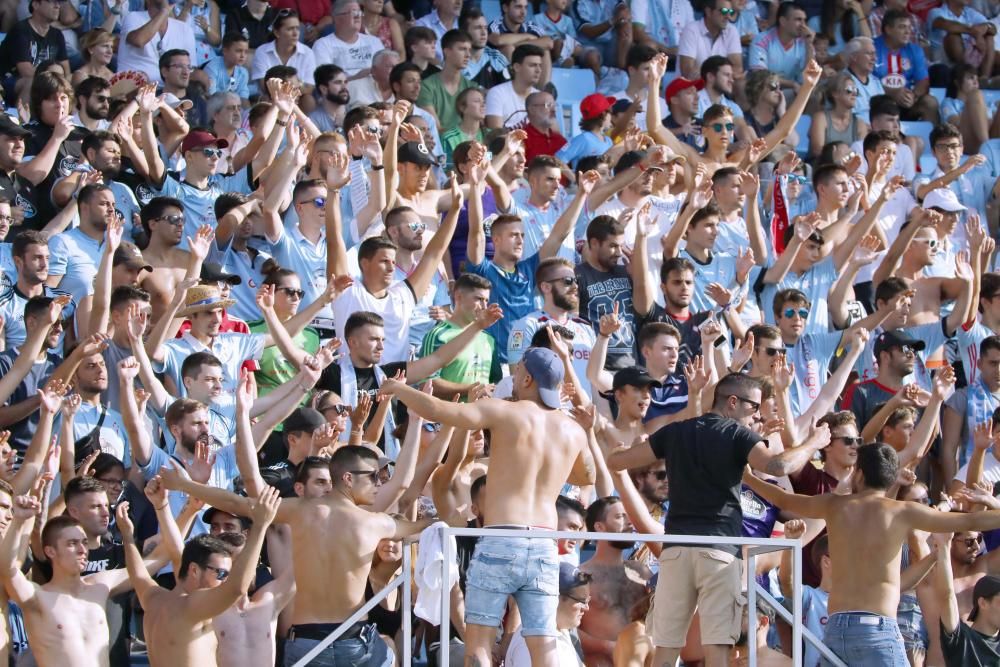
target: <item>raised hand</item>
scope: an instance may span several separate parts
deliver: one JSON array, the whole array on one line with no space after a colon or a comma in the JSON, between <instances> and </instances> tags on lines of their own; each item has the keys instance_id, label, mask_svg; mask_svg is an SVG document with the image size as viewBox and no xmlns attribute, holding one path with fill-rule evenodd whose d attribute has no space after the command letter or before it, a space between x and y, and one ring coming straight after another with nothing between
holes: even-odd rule
<instances>
[{"instance_id":1,"label":"raised hand","mask_svg":"<svg viewBox=\"0 0 1000 667\"><path fill-rule=\"evenodd\" d=\"M156 84L146 84L141 87L135 99L138 105L140 112L145 113L151 113L158 109L162 101L156 95Z\"/></svg>"},{"instance_id":2,"label":"raised hand","mask_svg":"<svg viewBox=\"0 0 1000 667\"><path fill-rule=\"evenodd\" d=\"M403 123L400 127L399 135L402 142L410 142L423 143L423 136L420 130L415 126L409 123Z\"/></svg>"},{"instance_id":3,"label":"raised hand","mask_svg":"<svg viewBox=\"0 0 1000 667\"><path fill-rule=\"evenodd\" d=\"M707 385L710 378L710 373L705 369L703 355L697 355L685 366L684 373L690 390L697 392L701 392Z\"/></svg>"},{"instance_id":4,"label":"raised hand","mask_svg":"<svg viewBox=\"0 0 1000 667\"><path fill-rule=\"evenodd\" d=\"M862 349L867 343L870 337L870 333L865 327L859 327L853 331L850 337L850 344L852 348Z\"/></svg>"},{"instance_id":5,"label":"raised hand","mask_svg":"<svg viewBox=\"0 0 1000 667\"><path fill-rule=\"evenodd\" d=\"M133 382L138 375L140 368L140 364L134 357L130 356L122 360L118 364L119 376L130 384Z\"/></svg>"},{"instance_id":6,"label":"raised hand","mask_svg":"<svg viewBox=\"0 0 1000 667\"><path fill-rule=\"evenodd\" d=\"M262 285L259 289L256 295L255 300L261 311L272 311L274 307L274 291L272 285Z\"/></svg>"},{"instance_id":7,"label":"raised hand","mask_svg":"<svg viewBox=\"0 0 1000 667\"><path fill-rule=\"evenodd\" d=\"M129 515L130 502L126 501L121 501L115 510L116 524L122 537L123 543L127 544L134 542L134 526Z\"/></svg>"},{"instance_id":8,"label":"raised hand","mask_svg":"<svg viewBox=\"0 0 1000 667\"><path fill-rule=\"evenodd\" d=\"M357 430L362 428L367 422L371 412L374 402L371 395L366 391L358 391L356 405L350 412L350 420L353 428Z\"/></svg>"},{"instance_id":9,"label":"raised hand","mask_svg":"<svg viewBox=\"0 0 1000 667\"><path fill-rule=\"evenodd\" d=\"M599 322L599 332L601 336L609 338L620 330L624 323L619 317L619 301L613 302L613 308L612 312L601 316Z\"/></svg>"},{"instance_id":10,"label":"raised hand","mask_svg":"<svg viewBox=\"0 0 1000 667\"><path fill-rule=\"evenodd\" d=\"M593 403L585 407L574 406L570 412L573 418L585 431L589 431L593 429L597 421L596 407Z\"/></svg>"},{"instance_id":11,"label":"raised hand","mask_svg":"<svg viewBox=\"0 0 1000 667\"><path fill-rule=\"evenodd\" d=\"M904 467L900 467L897 471L896 484L902 487L907 487L912 485L916 480L916 474L910 468Z\"/></svg>"},{"instance_id":12,"label":"raised hand","mask_svg":"<svg viewBox=\"0 0 1000 667\"><path fill-rule=\"evenodd\" d=\"M494 303L487 307L476 311L474 322L475 326L483 330L487 329L503 318L504 314L502 309L498 304Z\"/></svg>"},{"instance_id":13,"label":"raised hand","mask_svg":"<svg viewBox=\"0 0 1000 667\"><path fill-rule=\"evenodd\" d=\"M779 433L784 430L786 423L783 418L775 418L769 420L762 425L761 435L766 437L776 433Z\"/></svg>"},{"instance_id":14,"label":"raised hand","mask_svg":"<svg viewBox=\"0 0 1000 667\"><path fill-rule=\"evenodd\" d=\"M38 499L30 495L20 495L13 498L13 515L14 519L23 522L31 519L38 515L41 511L41 505Z\"/></svg>"},{"instance_id":15,"label":"raised hand","mask_svg":"<svg viewBox=\"0 0 1000 667\"><path fill-rule=\"evenodd\" d=\"M740 284L744 284L748 278L751 270L756 264L755 256L751 248L739 249L735 264L736 274Z\"/></svg>"},{"instance_id":16,"label":"raised hand","mask_svg":"<svg viewBox=\"0 0 1000 667\"><path fill-rule=\"evenodd\" d=\"M158 475L168 490L176 490L184 482L192 479L184 466L172 458L168 463L160 468Z\"/></svg>"},{"instance_id":17,"label":"raised hand","mask_svg":"<svg viewBox=\"0 0 1000 667\"><path fill-rule=\"evenodd\" d=\"M589 196L592 192L594 188L601 179L600 173L595 170L590 170L584 173L580 173L577 180L579 189L585 196Z\"/></svg>"},{"instance_id":18,"label":"raised hand","mask_svg":"<svg viewBox=\"0 0 1000 667\"><path fill-rule=\"evenodd\" d=\"M564 363L571 359L571 353L569 345L563 339L559 332L552 326L546 326L545 330L551 344L551 348Z\"/></svg>"},{"instance_id":19,"label":"raised hand","mask_svg":"<svg viewBox=\"0 0 1000 667\"><path fill-rule=\"evenodd\" d=\"M718 283L710 283L706 288L706 293L715 303L721 307L724 307L730 304L732 300L732 292Z\"/></svg>"},{"instance_id":20,"label":"raised hand","mask_svg":"<svg viewBox=\"0 0 1000 667\"><path fill-rule=\"evenodd\" d=\"M391 397L401 389L406 386L406 380L405 375L401 370L391 378L386 378L379 387L378 393L379 397Z\"/></svg>"},{"instance_id":21,"label":"raised hand","mask_svg":"<svg viewBox=\"0 0 1000 667\"><path fill-rule=\"evenodd\" d=\"M806 522L800 519L792 519L784 523L784 538L789 539L796 540L801 538L805 534L807 526Z\"/></svg>"},{"instance_id":22,"label":"raised hand","mask_svg":"<svg viewBox=\"0 0 1000 667\"><path fill-rule=\"evenodd\" d=\"M795 376L794 365L788 364L784 353L779 353L772 362L770 370L773 383L777 391L784 391L789 388Z\"/></svg>"},{"instance_id":23,"label":"raised hand","mask_svg":"<svg viewBox=\"0 0 1000 667\"><path fill-rule=\"evenodd\" d=\"M322 370L326 368L338 358L337 350L341 347L342 343L339 338L334 338L329 341L317 351L315 358Z\"/></svg>"},{"instance_id":24,"label":"raised hand","mask_svg":"<svg viewBox=\"0 0 1000 667\"><path fill-rule=\"evenodd\" d=\"M105 234L105 241L113 254L115 250L119 247L123 237L124 229L124 225L123 221L116 218L109 222Z\"/></svg>"},{"instance_id":25,"label":"raised hand","mask_svg":"<svg viewBox=\"0 0 1000 667\"><path fill-rule=\"evenodd\" d=\"M722 327L720 323L714 319L708 319L701 324L699 328L699 332L702 343L703 350L709 350L714 346L714 342L722 335Z\"/></svg>"},{"instance_id":26,"label":"raised hand","mask_svg":"<svg viewBox=\"0 0 1000 667\"><path fill-rule=\"evenodd\" d=\"M730 368L731 372L740 372L750 360L755 348L755 341L753 332L748 332L744 340L736 340L733 350Z\"/></svg>"},{"instance_id":27,"label":"raised hand","mask_svg":"<svg viewBox=\"0 0 1000 667\"><path fill-rule=\"evenodd\" d=\"M215 233L211 226L207 225L201 225L198 229L193 238L188 236L189 252L202 261L208 256Z\"/></svg>"},{"instance_id":28,"label":"raised hand","mask_svg":"<svg viewBox=\"0 0 1000 667\"><path fill-rule=\"evenodd\" d=\"M392 108L391 124L398 127L403 125L404 120L409 116L412 110L412 104L405 100L400 100L395 102Z\"/></svg>"},{"instance_id":29,"label":"raised hand","mask_svg":"<svg viewBox=\"0 0 1000 667\"><path fill-rule=\"evenodd\" d=\"M881 242L877 236L873 234L869 234L864 237L854 251L852 257L852 261L859 266L865 266L870 264L875 261L881 248Z\"/></svg>"},{"instance_id":30,"label":"raised hand","mask_svg":"<svg viewBox=\"0 0 1000 667\"><path fill-rule=\"evenodd\" d=\"M195 456L191 463L187 464L187 470L192 480L199 483L207 484L211 476L212 470L214 466L216 455L206 442L198 441L195 446Z\"/></svg>"},{"instance_id":31,"label":"raised hand","mask_svg":"<svg viewBox=\"0 0 1000 667\"><path fill-rule=\"evenodd\" d=\"M53 299L46 314L45 320L42 324L48 327L55 323L59 318L66 305L70 303L71 299L70 295L60 295Z\"/></svg>"},{"instance_id":32,"label":"raised hand","mask_svg":"<svg viewBox=\"0 0 1000 667\"><path fill-rule=\"evenodd\" d=\"M110 342L110 337L103 333L95 333L83 340L78 347L80 358L85 358L103 352L108 346Z\"/></svg>"},{"instance_id":33,"label":"raised hand","mask_svg":"<svg viewBox=\"0 0 1000 667\"><path fill-rule=\"evenodd\" d=\"M968 251L963 250L955 255L955 277L970 283L974 277L974 273L970 263L970 256Z\"/></svg>"},{"instance_id":34,"label":"raised hand","mask_svg":"<svg viewBox=\"0 0 1000 667\"><path fill-rule=\"evenodd\" d=\"M523 149L525 143L528 137L526 131L522 129L515 129L507 134L506 137L505 147L509 153L516 153Z\"/></svg>"},{"instance_id":35,"label":"raised hand","mask_svg":"<svg viewBox=\"0 0 1000 667\"><path fill-rule=\"evenodd\" d=\"M988 418L986 421L976 425L973 429L973 440L974 448L980 450L988 450L994 445L993 426L992 418Z\"/></svg>"},{"instance_id":36,"label":"raised hand","mask_svg":"<svg viewBox=\"0 0 1000 667\"><path fill-rule=\"evenodd\" d=\"M65 381L57 378L53 378L47 383L43 389L38 390L38 392L42 407L51 414L57 413L60 409L62 405L63 399L69 388Z\"/></svg>"},{"instance_id":37,"label":"raised hand","mask_svg":"<svg viewBox=\"0 0 1000 667\"><path fill-rule=\"evenodd\" d=\"M161 476L157 475L152 478L146 485L144 491L147 498L155 509L160 509L165 507L167 503L167 489L164 485Z\"/></svg>"},{"instance_id":38,"label":"raised hand","mask_svg":"<svg viewBox=\"0 0 1000 667\"><path fill-rule=\"evenodd\" d=\"M649 71L647 78L649 82L657 82L662 79L665 74L668 64L668 55L659 52L653 59L650 64Z\"/></svg>"},{"instance_id":39,"label":"raised hand","mask_svg":"<svg viewBox=\"0 0 1000 667\"><path fill-rule=\"evenodd\" d=\"M814 212L799 217L793 222L794 226L795 235L800 241L804 242L817 231L820 223L820 215L814 211Z\"/></svg>"},{"instance_id":40,"label":"raised hand","mask_svg":"<svg viewBox=\"0 0 1000 667\"><path fill-rule=\"evenodd\" d=\"M248 414L254 401L254 389L251 374L245 367L241 371L240 377L236 385L236 403L237 411L241 414Z\"/></svg>"},{"instance_id":41,"label":"raised hand","mask_svg":"<svg viewBox=\"0 0 1000 667\"><path fill-rule=\"evenodd\" d=\"M993 509L1000 507L1000 501L994 497L992 490L988 491L978 483L972 487L966 486L962 488L954 493L954 499L958 500L974 505L984 505L988 508Z\"/></svg>"},{"instance_id":42,"label":"raised hand","mask_svg":"<svg viewBox=\"0 0 1000 667\"><path fill-rule=\"evenodd\" d=\"M268 485L263 489L258 497L254 501L252 498L250 513L255 527L264 528L272 523L276 515L281 503L281 499L277 489Z\"/></svg>"},{"instance_id":43,"label":"raised hand","mask_svg":"<svg viewBox=\"0 0 1000 667\"><path fill-rule=\"evenodd\" d=\"M803 84L814 88L818 83L823 71L822 67L814 59L809 61L803 73Z\"/></svg>"},{"instance_id":44,"label":"raised hand","mask_svg":"<svg viewBox=\"0 0 1000 667\"><path fill-rule=\"evenodd\" d=\"M776 175L785 175L793 173L801 165L801 161L794 151L790 151L777 162L774 170Z\"/></svg>"},{"instance_id":45,"label":"raised hand","mask_svg":"<svg viewBox=\"0 0 1000 667\"><path fill-rule=\"evenodd\" d=\"M706 179L704 182L697 186L692 194L692 206L696 209L700 209L705 208L712 200L713 196L713 185L711 179Z\"/></svg>"},{"instance_id":46,"label":"raised hand","mask_svg":"<svg viewBox=\"0 0 1000 667\"><path fill-rule=\"evenodd\" d=\"M950 366L945 366L937 371L934 378L932 396L942 402L947 401L952 395L955 389L956 377L954 369Z\"/></svg>"},{"instance_id":47,"label":"raised hand","mask_svg":"<svg viewBox=\"0 0 1000 667\"><path fill-rule=\"evenodd\" d=\"M331 157L331 163L326 172L325 176L327 185L330 190L340 190L351 182L351 177L349 171L349 160L347 156L341 153L334 153Z\"/></svg>"},{"instance_id":48,"label":"raised hand","mask_svg":"<svg viewBox=\"0 0 1000 667\"><path fill-rule=\"evenodd\" d=\"M449 186L451 200L450 209L453 213L462 209L464 202L464 195L457 178L457 171L452 171L450 175Z\"/></svg>"}]
</instances>

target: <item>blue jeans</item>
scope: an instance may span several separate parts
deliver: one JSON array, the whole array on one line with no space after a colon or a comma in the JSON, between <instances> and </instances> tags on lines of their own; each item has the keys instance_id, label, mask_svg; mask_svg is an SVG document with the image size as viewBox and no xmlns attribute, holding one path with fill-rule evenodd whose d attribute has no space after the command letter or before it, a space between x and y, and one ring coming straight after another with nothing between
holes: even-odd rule
<instances>
[{"instance_id":1,"label":"blue jeans","mask_svg":"<svg viewBox=\"0 0 1000 667\"><path fill-rule=\"evenodd\" d=\"M904 640L904 646L908 651L917 649L926 650L929 644L929 637L923 619L922 612L915 596L905 594L900 596L900 601L897 611L897 621Z\"/></svg>"},{"instance_id":2,"label":"blue jeans","mask_svg":"<svg viewBox=\"0 0 1000 667\"><path fill-rule=\"evenodd\" d=\"M359 637L347 639L339 639L325 649L309 663L311 667L391 667L394 659L394 653L378 633L374 624L367 624ZM291 667L317 645L322 640L303 638L296 638L285 642L284 659L284 667Z\"/></svg>"},{"instance_id":3,"label":"blue jeans","mask_svg":"<svg viewBox=\"0 0 1000 667\"><path fill-rule=\"evenodd\" d=\"M479 540L468 569L465 622L478 625L498 627L503 619L508 596L515 596L522 621L523 636L557 636L555 617L558 604L559 558L555 540L499 537L484 537Z\"/></svg>"},{"instance_id":4,"label":"blue jeans","mask_svg":"<svg viewBox=\"0 0 1000 667\"><path fill-rule=\"evenodd\" d=\"M909 663L907 659L902 636L895 619L865 612L849 612L830 615L826 628L823 641L828 648L850 667L908 667ZM826 667L832 664L824 659L821 663Z\"/></svg>"}]
</instances>

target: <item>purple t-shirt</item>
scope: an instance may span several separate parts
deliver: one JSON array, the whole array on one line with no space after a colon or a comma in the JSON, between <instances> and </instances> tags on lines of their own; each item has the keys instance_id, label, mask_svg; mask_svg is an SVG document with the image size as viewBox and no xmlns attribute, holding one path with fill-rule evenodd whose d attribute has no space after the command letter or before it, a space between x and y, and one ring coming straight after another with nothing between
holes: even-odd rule
<instances>
[{"instance_id":1,"label":"purple t-shirt","mask_svg":"<svg viewBox=\"0 0 1000 667\"><path fill-rule=\"evenodd\" d=\"M449 247L453 273L455 277L461 274L461 265L466 261L467 253L469 225L468 202L466 201L461 209L454 234ZM486 187L482 199L482 206L484 219L498 212L492 189ZM487 229L486 238L485 254L487 259L493 259L494 249L490 234Z\"/></svg>"}]
</instances>

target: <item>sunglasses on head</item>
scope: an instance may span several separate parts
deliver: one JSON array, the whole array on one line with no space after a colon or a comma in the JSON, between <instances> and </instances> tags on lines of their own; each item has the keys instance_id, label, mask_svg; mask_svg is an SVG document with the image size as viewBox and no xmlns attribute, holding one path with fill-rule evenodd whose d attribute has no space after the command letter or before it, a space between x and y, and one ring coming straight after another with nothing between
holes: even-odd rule
<instances>
[{"instance_id":1,"label":"sunglasses on head","mask_svg":"<svg viewBox=\"0 0 1000 667\"><path fill-rule=\"evenodd\" d=\"M734 131L734 123L712 123L711 128L716 132L722 132L725 128L725 131L730 132Z\"/></svg>"},{"instance_id":2,"label":"sunglasses on head","mask_svg":"<svg viewBox=\"0 0 1000 667\"><path fill-rule=\"evenodd\" d=\"M182 214L176 214L172 215L165 215L155 219L168 222L171 226L183 226L185 222L185 216Z\"/></svg>"},{"instance_id":3,"label":"sunglasses on head","mask_svg":"<svg viewBox=\"0 0 1000 667\"><path fill-rule=\"evenodd\" d=\"M776 348L768 347L764 347L762 348L757 348L764 350L767 356L773 357L779 354L784 354L788 351L783 347Z\"/></svg>"},{"instance_id":4,"label":"sunglasses on head","mask_svg":"<svg viewBox=\"0 0 1000 667\"><path fill-rule=\"evenodd\" d=\"M793 318L797 314L800 318L804 319L808 318L810 312L809 309L803 308L798 309L790 308L786 308L783 315L787 318Z\"/></svg>"},{"instance_id":5,"label":"sunglasses on head","mask_svg":"<svg viewBox=\"0 0 1000 667\"><path fill-rule=\"evenodd\" d=\"M214 571L217 581L223 581L229 576L230 570L225 568L217 568L213 566L208 565L204 565L203 568L209 570Z\"/></svg>"},{"instance_id":6,"label":"sunglasses on head","mask_svg":"<svg viewBox=\"0 0 1000 667\"><path fill-rule=\"evenodd\" d=\"M556 278L545 281L545 282L550 283L557 283L562 285L566 287L577 285L577 280L575 276L564 276L562 277Z\"/></svg>"},{"instance_id":7,"label":"sunglasses on head","mask_svg":"<svg viewBox=\"0 0 1000 667\"><path fill-rule=\"evenodd\" d=\"M279 287L278 290L282 292L290 298L296 298L300 300L304 298L305 292L301 289L285 287Z\"/></svg>"}]
</instances>

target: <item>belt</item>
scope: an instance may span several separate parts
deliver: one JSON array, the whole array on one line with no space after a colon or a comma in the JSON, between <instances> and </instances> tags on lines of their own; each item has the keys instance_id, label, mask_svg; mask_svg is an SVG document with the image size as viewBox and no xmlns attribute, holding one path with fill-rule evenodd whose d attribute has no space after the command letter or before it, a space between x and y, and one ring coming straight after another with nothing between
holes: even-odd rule
<instances>
[{"instance_id":1,"label":"belt","mask_svg":"<svg viewBox=\"0 0 1000 667\"><path fill-rule=\"evenodd\" d=\"M340 628L343 624L339 623L319 623L315 624L304 624L294 625L289 629L287 640L292 641L299 639L322 640L335 631ZM353 639L359 637L367 625L366 621L358 621L351 626L339 637L337 641L345 639Z\"/></svg>"}]
</instances>

